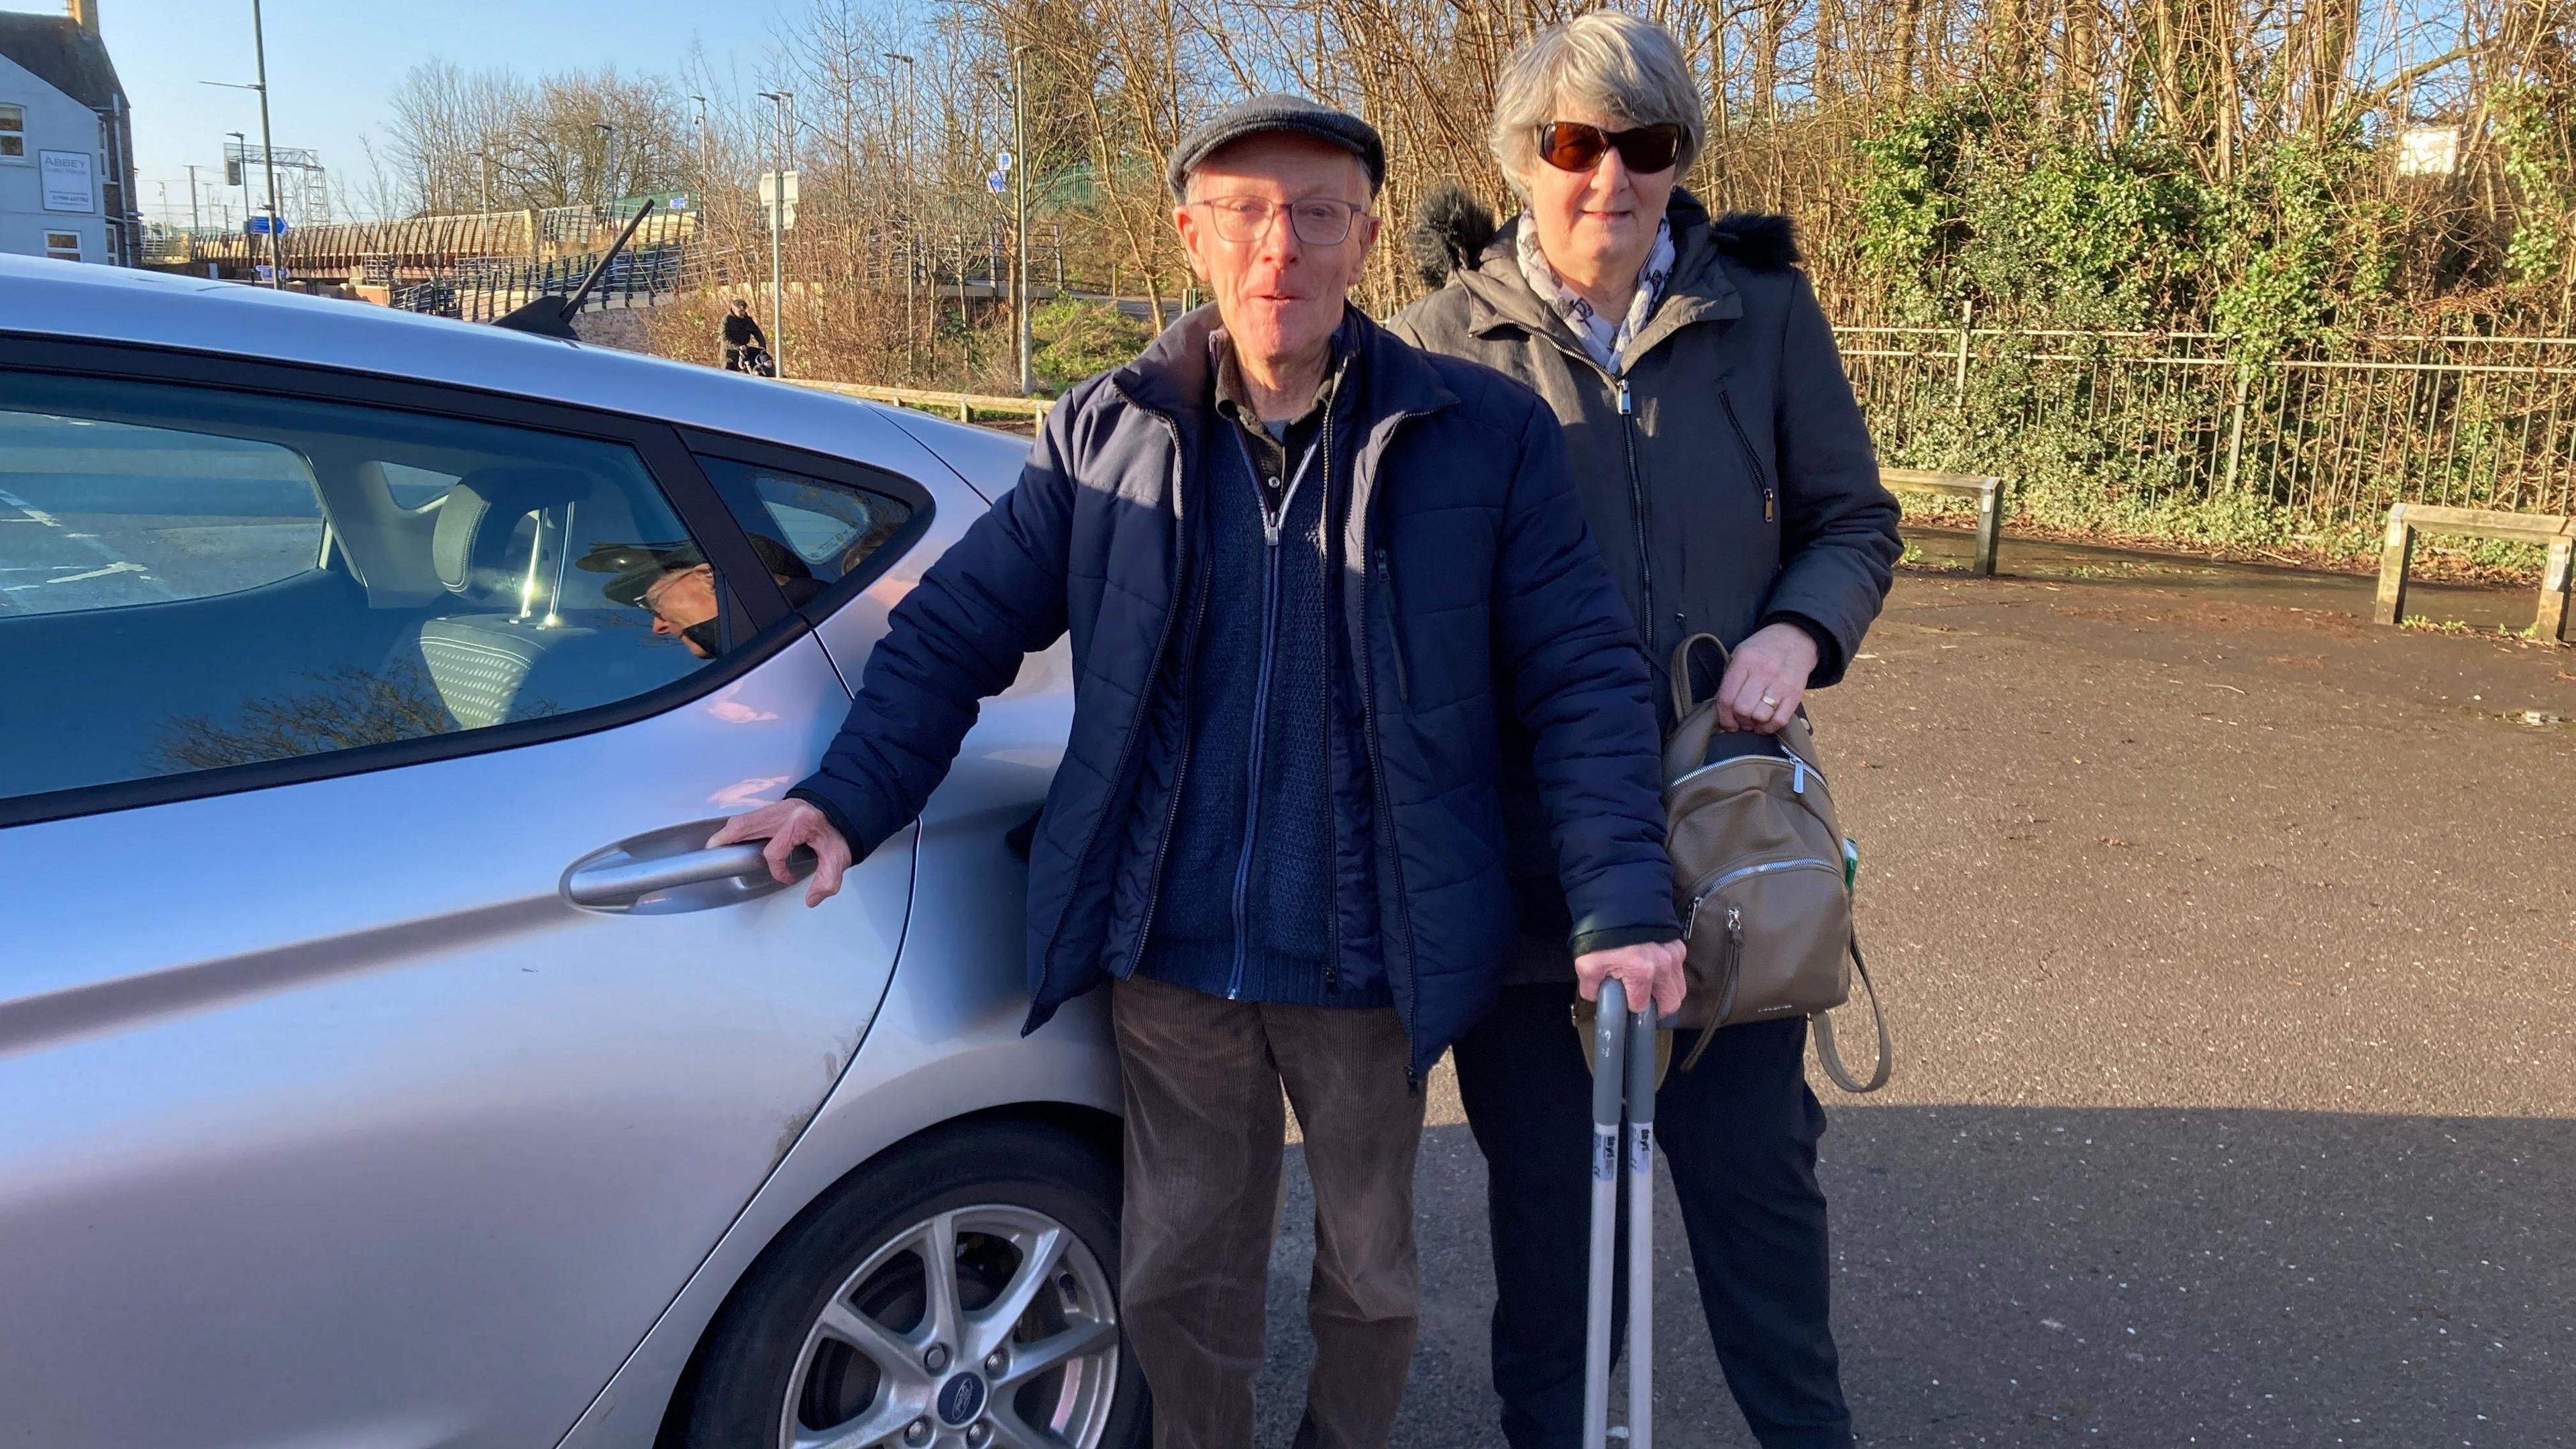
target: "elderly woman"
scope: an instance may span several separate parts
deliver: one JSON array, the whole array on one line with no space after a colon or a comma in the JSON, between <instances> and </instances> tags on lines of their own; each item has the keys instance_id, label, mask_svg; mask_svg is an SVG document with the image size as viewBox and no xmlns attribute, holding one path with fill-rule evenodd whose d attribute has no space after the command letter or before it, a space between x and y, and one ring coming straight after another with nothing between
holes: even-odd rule
<instances>
[{"instance_id":1,"label":"elderly woman","mask_svg":"<svg viewBox=\"0 0 2576 1449\"><path fill-rule=\"evenodd\" d=\"M1460 192L1429 201L1414 250L1441 289L1401 314L1393 329L1421 347L1484 362L1535 388L1560 416L1589 528L1624 590L1645 653L1660 673L1678 641L1705 630L1733 649L1717 695L1727 728L1776 732L1809 690L1838 680L1880 607L1900 548L1897 519L1827 324L1797 261L1785 218L1732 215L1714 220L1677 182L1704 142L1704 107L1677 42L1660 26L1604 10L1539 33L1506 67L1489 143L1525 210L1500 230ZM1656 1109L1718 1359L1755 1436L1767 1449L1852 1443L1828 1316L1827 1213L1814 1169L1824 1116L1803 1075L1806 1022L1793 1018L1726 1028L1696 1066L1667 1076ZM1455 1049L1462 1097L1488 1165L1497 1293L1492 1358L1506 1438L1518 1449L1574 1445L1580 1412L1585 1266L1580 1250L1587 1214L1588 1076L1567 1016L1574 992L1563 903L1543 822L1525 785L1505 798L1524 939L1500 1006Z\"/></svg>"}]
</instances>

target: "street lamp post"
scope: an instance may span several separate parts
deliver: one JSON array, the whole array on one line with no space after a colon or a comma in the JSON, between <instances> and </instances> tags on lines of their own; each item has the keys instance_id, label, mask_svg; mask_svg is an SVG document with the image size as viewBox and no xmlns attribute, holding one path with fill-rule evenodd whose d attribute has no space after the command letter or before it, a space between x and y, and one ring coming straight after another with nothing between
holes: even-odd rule
<instances>
[{"instance_id":1,"label":"street lamp post","mask_svg":"<svg viewBox=\"0 0 2576 1449\"><path fill-rule=\"evenodd\" d=\"M712 147L708 119L708 103L705 95L693 94L688 97L697 104L697 166L696 179L690 184L696 196L696 204L702 212L711 193Z\"/></svg>"},{"instance_id":2,"label":"street lamp post","mask_svg":"<svg viewBox=\"0 0 2576 1449\"><path fill-rule=\"evenodd\" d=\"M792 92L757 92L760 98L771 100L779 131L779 160L772 177L769 204L772 251L772 320L770 348L777 375L784 377L786 373L783 338L783 304L782 241L790 133L787 112Z\"/></svg>"},{"instance_id":3,"label":"street lamp post","mask_svg":"<svg viewBox=\"0 0 2576 1449\"><path fill-rule=\"evenodd\" d=\"M199 207L197 177L198 166L192 164L187 166L191 204L191 231L195 232L202 227Z\"/></svg>"},{"instance_id":4,"label":"street lamp post","mask_svg":"<svg viewBox=\"0 0 2576 1449\"><path fill-rule=\"evenodd\" d=\"M1016 190L1016 227L1014 275L1020 394L1025 398L1033 393L1032 340L1028 271L1028 184L1030 161L1028 153L1024 99L1025 69L1023 57L1028 47L1025 43L1012 46L1013 78L1014 146L1018 182Z\"/></svg>"},{"instance_id":5,"label":"street lamp post","mask_svg":"<svg viewBox=\"0 0 2576 1449\"><path fill-rule=\"evenodd\" d=\"M910 381L917 367L915 350L917 339L915 232L917 221L913 188L913 151L914 95L917 85L915 58L907 54L887 52L884 58L905 66L906 90L903 108L901 160L902 184L903 248L906 267L906 380Z\"/></svg>"},{"instance_id":6,"label":"street lamp post","mask_svg":"<svg viewBox=\"0 0 2576 1449\"><path fill-rule=\"evenodd\" d=\"M284 267L278 208L278 194L274 165L269 99L264 60L264 29L260 0L252 0L254 27L256 86L259 98L263 143L263 165L267 195L272 289L282 289Z\"/></svg>"},{"instance_id":7,"label":"street lamp post","mask_svg":"<svg viewBox=\"0 0 2576 1449\"><path fill-rule=\"evenodd\" d=\"M238 163L237 171L244 198L244 215L246 220L253 212L249 177L246 138L241 130L224 133L236 142L235 153ZM244 249L248 260L248 243Z\"/></svg>"},{"instance_id":8,"label":"street lamp post","mask_svg":"<svg viewBox=\"0 0 2576 1449\"><path fill-rule=\"evenodd\" d=\"M616 199L615 146L615 128L611 123L601 122L594 125L602 140L602 180L601 184L603 215L612 207Z\"/></svg>"},{"instance_id":9,"label":"street lamp post","mask_svg":"<svg viewBox=\"0 0 2576 1449\"><path fill-rule=\"evenodd\" d=\"M489 212L489 175L488 152L478 149L469 153L469 159L474 163L478 190L478 212Z\"/></svg>"}]
</instances>

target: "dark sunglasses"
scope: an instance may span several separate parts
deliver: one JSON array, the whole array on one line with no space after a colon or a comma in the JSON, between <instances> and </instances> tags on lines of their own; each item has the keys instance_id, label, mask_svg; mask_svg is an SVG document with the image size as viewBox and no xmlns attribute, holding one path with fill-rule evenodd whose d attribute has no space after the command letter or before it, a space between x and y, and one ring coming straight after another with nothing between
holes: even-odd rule
<instances>
[{"instance_id":1,"label":"dark sunglasses","mask_svg":"<svg viewBox=\"0 0 2576 1449\"><path fill-rule=\"evenodd\" d=\"M1537 154L1552 167L1571 172L1591 171L1607 151L1616 149L1628 171L1647 174L1662 172L1674 165L1686 133L1678 124L1662 124L1609 133L1586 123L1548 122L1537 127Z\"/></svg>"}]
</instances>

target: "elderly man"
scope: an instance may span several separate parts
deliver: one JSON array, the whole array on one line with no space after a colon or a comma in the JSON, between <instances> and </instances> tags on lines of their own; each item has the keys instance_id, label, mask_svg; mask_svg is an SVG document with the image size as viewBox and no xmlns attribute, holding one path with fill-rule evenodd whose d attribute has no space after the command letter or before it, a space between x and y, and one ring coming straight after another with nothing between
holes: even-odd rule
<instances>
[{"instance_id":1,"label":"elderly man","mask_svg":"<svg viewBox=\"0 0 2576 1449\"><path fill-rule=\"evenodd\" d=\"M817 853L809 903L913 816L950 762L981 698L1009 684L1023 656L1070 630L1078 681L1072 733L1033 848L1029 891L1031 1030L1071 996L1107 981L1126 1086L1123 1326L1155 1397L1159 1446L1249 1446L1284 1137L1282 1088L1298 1113L1315 1191L1318 1250L1308 1309L1316 1350L1299 1444L1385 1445L1417 1331L1412 1191L1425 1070L1491 1003L1515 917L1499 854L1498 729L1507 716L1526 729L1573 920L1567 943L1589 990L1611 975L1675 1008L1682 981L1657 788L1658 739L1635 627L1597 556L1564 469L1559 426L1533 394L1480 366L1418 354L1345 303L1376 235L1382 144L1364 122L1293 97L1239 104L1184 140L1170 166L1180 240L1216 302L1182 318L1131 364L1078 386L1051 412L1018 485L941 560L896 612L823 768L780 801L727 824L713 843L766 837L775 870L799 844Z\"/></svg>"},{"instance_id":2,"label":"elderly man","mask_svg":"<svg viewBox=\"0 0 2576 1449\"><path fill-rule=\"evenodd\" d=\"M652 618L651 632L658 637L675 638L697 659L710 659L722 652L720 610L714 572L694 543L599 544L575 565L582 570L616 575L602 584L602 594L611 602L643 608ZM749 542L791 605L802 605L824 591L809 567L785 545L755 533Z\"/></svg>"}]
</instances>

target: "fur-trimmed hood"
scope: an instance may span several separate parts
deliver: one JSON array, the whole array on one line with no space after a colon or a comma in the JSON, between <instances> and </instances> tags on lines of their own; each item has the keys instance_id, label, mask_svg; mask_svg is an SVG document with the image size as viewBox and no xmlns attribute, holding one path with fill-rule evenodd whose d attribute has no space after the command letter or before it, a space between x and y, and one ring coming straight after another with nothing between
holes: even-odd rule
<instances>
[{"instance_id":1,"label":"fur-trimmed hood","mask_svg":"<svg viewBox=\"0 0 2576 1449\"><path fill-rule=\"evenodd\" d=\"M1439 288L1459 271L1474 270L1491 260L1498 245L1507 251L1511 227L1521 224L1521 216L1498 224L1491 209L1460 182L1442 182L1422 199L1405 239L1408 255L1425 284ZM1677 188L1666 211L1675 223L1677 248L1687 261L1693 221L1705 223L1708 244L1727 261L1757 272L1778 272L1802 262L1792 220L1783 214L1737 211L1709 219L1704 207L1685 189Z\"/></svg>"},{"instance_id":2,"label":"fur-trimmed hood","mask_svg":"<svg viewBox=\"0 0 2576 1449\"><path fill-rule=\"evenodd\" d=\"M1561 313L1535 292L1519 265L1514 232L1526 215L1497 227L1472 197L1445 194L1426 200L1415 255L1440 261L1443 284L1397 313L1388 329L1419 348L1478 361L1537 390L1560 419L1596 541L1621 581L1651 662L1662 663L1678 640L1704 630L1733 643L1782 612L1813 621L1824 647L1812 685L1836 679L1883 597L1897 548L1895 504L1880 484L1866 427L1785 218L1738 214L1714 218L1687 191L1675 190L1667 207L1677 257L1657 307L1608 366L1597 359Z\"/></svg>"}]
</instances>

